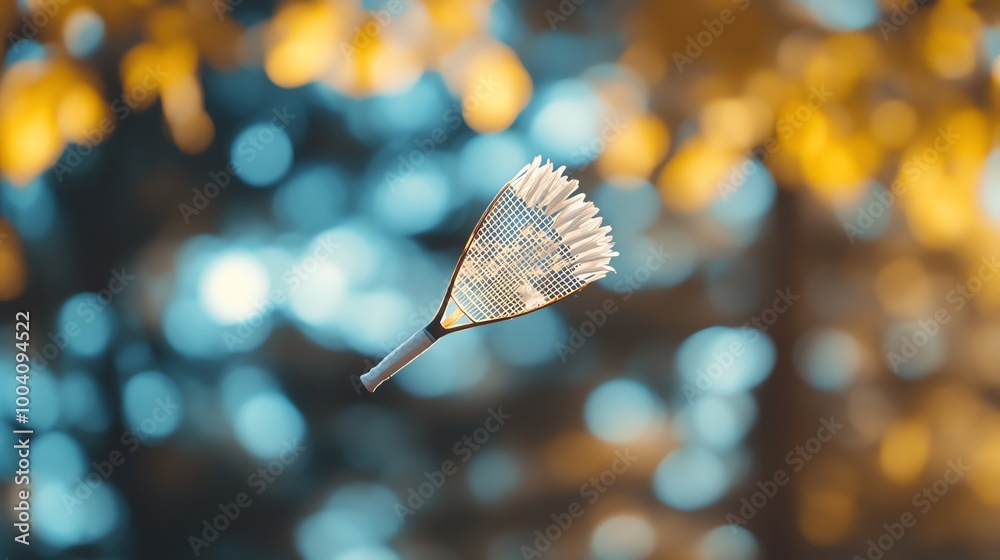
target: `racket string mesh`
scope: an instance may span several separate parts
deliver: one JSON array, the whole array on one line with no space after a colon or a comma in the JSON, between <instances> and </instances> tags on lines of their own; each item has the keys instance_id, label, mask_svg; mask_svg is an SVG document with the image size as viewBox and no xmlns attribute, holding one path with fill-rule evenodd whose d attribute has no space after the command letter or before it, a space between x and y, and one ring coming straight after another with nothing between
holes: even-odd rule
<instances>
[{"instance_id":1,"label":"racket string mesh","mask_svg":"<svg viewBox=\"0 0 1000 560\"><path fill-rule=\"evenodd\" d=\"M517 316L564 297L613 270L607 263L618 253L611 251L610 227L601 228L596 208L581 195L569 198L578 185L562 176L563 168L553 171L551 163L540 167L540 157L533 162L499 193L471 242L456 277L450 296L474 322Z\"/></svg>"}]
</instances>

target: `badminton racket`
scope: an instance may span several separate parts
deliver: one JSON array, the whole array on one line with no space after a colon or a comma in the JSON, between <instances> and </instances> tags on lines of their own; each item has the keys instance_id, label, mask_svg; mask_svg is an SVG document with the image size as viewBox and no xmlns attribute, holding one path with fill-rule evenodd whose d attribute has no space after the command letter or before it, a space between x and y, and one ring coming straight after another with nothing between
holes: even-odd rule
<instances>
[{"instance_id":1,"label":"badminton racket","mask_svg":"<svg viewBox=\"0 0 1000 560\"><path fill-rule=\"evenodd\" d=\"M520 170L518 174L501 189L485 211L469 238L451 277L445 297L431 322L411 336L360 379L370 393L445 335L462 330L524 315L553 303L576 292L614 270L609 264L615 253L609 226L602 226L597 207L582 194L574 195L579 183L564 176L565 166L555 169L551 161L542 166L540 156Z\"/></svg>"}]
</instances>

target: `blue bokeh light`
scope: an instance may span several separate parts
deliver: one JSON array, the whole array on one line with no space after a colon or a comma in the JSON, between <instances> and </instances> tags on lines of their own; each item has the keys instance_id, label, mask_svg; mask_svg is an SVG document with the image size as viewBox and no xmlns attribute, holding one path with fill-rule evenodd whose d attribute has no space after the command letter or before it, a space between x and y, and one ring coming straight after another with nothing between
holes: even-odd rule
<instances>
[{"instance_id":1,"label":"blue bokeh light","mask_svg":"<svg viewBox=\"0 0 1000 560\"><path fill-rule=\"evenodd\" d=\"M78 477L82 477L88 467L83 450L75 439L64 432L50 432L38 436L32 441L31 454L32 463L30 471L32 476L42 483L71 483Z\"/></svg>"},{"instance_id":2,"label":"blue bokeh light","mask_svg":"<svg viewBox=\"0 0 1000 560\"><path fill-rule=\"evenodd\" d=\"M60 389L62 406L62 419L65 424L92 433L99 433L107 429L110 423L110 417L96 381L84 371L70 371L62 377Z\"/></svg>"},{"instance_id":3,"label":"blue bokeh light","mask_svg":"<svg viewBox=\"0 0 1000 560\"><path fill-rule=\"evenodd\" d=\"M0 200L4 216L14 224L22 238L29 241L38 241L45 238L51 232L56 221L57 213L54 196L48 183L44 178L40 177L23 186L17 186L6 180L2 180L2 196Z\"/></svg>"},{"instance_id":4,"label":"blue bokeh light","mask_svg":"<svg viewBox=\"0 0 1000 560\"><path fill-rule=\"evenodd\" d=\"M437 73L426 72L406 91L372 96L358 101L358 110L348 112L347 116L352 130L364 137L374 137L384 139L397 138L401 136L415 135L424 136L435 142L434 137L441 138L443 132L445 138L462 124L460 108L447 105L449 93L441 77ZM442 132L432 132L438 128Z\"/></svg>"},{"instance_id":5,"label":"blue bokeh light","mask_svg":"<svg viewBox=\"0 0 1000 560\"><path fill-rule=\"evenodd\" d=\"M459 154L459 188L468 190L481 199L492 199L497 193L531 158L523 139L518 133L507 131L502 133L478 135L467 142Z\"/></svg>"},{"instance_id":6,"label":"blue bokeh light","mask_svg":"<svg viewBox=\"0 0 1000 560\"><path fill-rule=\"evenodd\" d=\"M602 107L600 99L587 83L577 80L562 80L540 91L534 102L538 108L531 121L530 128L530 137L533 145L547 157L573 167L583 166L595 159L600 152L591 149L592 143L600 140Z\"/></svg>"},{"instance_id":7,"label":"blue bokeh light","mask_svg":"<svg viewBox=\"0 0 1000 560\"><path fill-rule=\"evenodd\" d=\"M49 53L45 46L38 42L32 39L21 39L11 45L5 54L3 63L5 67L9 68L21 62L40 60L45 59Z\"/></svg>"},{"instance_id":8,"label":"blue bokeh light","mask_svg":"<svg viewBox=\"0 0 1000 560\"><path fill-rule=\"evenodd\" d=\"M288 449L302 443L306 430L305 420L295 405L282 394L276 391L267 391L259 394L245 401L238 409L232 420L235 433L238 440L243 447L258 458L267 459L275 458Z\"/></svg>"},{"instance_id":9,"label":"blue bokeh light","mask_svg":"<svg viewBox=\"0 0 1000 560\"><path fill-rule=\"evenodd\" d=\"M473 497L483 504L494 504L509 496L518 486L522 478L521 469L516 459L508 452L494 449L490 449L476 455L469 466L468 481L470 491Z\"/></svg>"},{"instance_id":10,"label":"blue bokeh light","mask_svg":"<svg viewBox=\"0 0 1000 560\"><path fill-rule=\"evenodd\" d=\"M795 0L809 10L818 22L829 28L834 30L855 31L873 25L879 17L880 10L878 0L840 0L833 2L822 0Z\"/></svg>"},{"instance_id":11,"label":"blue bokeh light","mask_svg":"<svg viewBox=\"0 0 1000 560\"><path fill-rule=\"evenodd\" d=\"M993 223L1000 226L1000 147L990 152L985 163L979 188L979 199L982 205L983 210ZM1000 44L1000 32L997 32L998 38L997 40Z\"/></svg>"},{"instance_id":12,"label":"blue bokeh light","mask_svg":"<svg viewBox=\"0 0 1000 560\"><path fill-rule=\"evenodd\" d=\"M757 221L766 216L773 206L777 193L777 186L769 171L764 165L753 159L748 159L733 168L733 175L726 184L731 186L731 190L727 190L724 198L720 196L709 206L709 213L723 224L733 227L740 227Z\"/></svg>"},{"instance_id":13,"label":"blue bokeh light","mask_svg":"<svg viewBox=\"0 0 1000 560\"><path fill-rule=\"evenodd\" d=\"M217 358L227 355L232 351L249 351L259 346L270 332L270 323L266 319L263 325L249 330L248 336L242 337L237 329L227 328L218 324L210 318L199 303L189 297L172 300L163 315L163 329L165 338L176 351L184 355L197 358ZM226 335L232 336L228 345Z\"/></svg>"},{"instance_id":14,"label":"blue bokeh light","mask_svg":"<svg viewBox=\"0 0 1000 560\"><path fill-rule=\"evenodd\" d=\"M944 363L947 353L947 335L943 332L936 332L932 336L929 329L924 326L928 323L937 325L939 330L943 331L937 323L926 321L923 326L918 320L912 322L896 324L886 329L883 340L884 360L888 368L901 378L913 380L925 377L933 373Z\"/></svg>"},{"instance_id":15,"label":"blue bokeh light","mask_svg":"<svg viewBox=\"0 0 1000 560\"><path fill-rule=\"evenodd\" d=\"M410 235L430 230L440 224L449 209L450 188L447 176L435 166L426 164L417 167L414 171L394 177L388 181L378 181L371 202L372 212L384 229L406 235Z\"/></svg>"},{"instance_id":16,"label":"blue bokeh light","mask_svg":"<svg viewBox=\"0 0 1000 560\"><path fill-rule=\"evenodd\" d=\"M292 289L288 289L288 308L296 319L313 326L331 326L337 324L343 317L341 312L349 295L347 275L339 266L329 261L317 263L314 270L310 272Z\"/></svg>"},{"instance_id":17,"label":"blue bokeh light","mask_svg":"<svg viewBox=\"0 0 1000 560\"><path fill-rule=\"evenodd\" d=\"M654 224L660 215L662 206L659 194L652 184L644 180L617 179L612 183L604 183L599 186L593 196L594 204L598 207L606 225L611 225L615 236L627 230L630 234L639 234Z\"/></svg>"},{"instance_id":18,"label":"blue bokeh light","mask_svg":"<svg viewBox=\"0 0 1000 560\"><path fill-rule=\"evenodd\" d=\"M401 523L395 509L398 499L394 493L383 485L367 483L353 483L336 489L322 509L304 520L298 527L295 538L298 550L308 560L325 560L330 558L359 559L398 560L394 553L379 545L395 535L399 530Z\"/></svg>"},{"instance_id":19,"label":"blue bokeh light","mask_svg":"<svg viewBox=\"0 0 1000 560\"><path fill-rule=\"evenodd\" d=\"M685 440L691 443L703 444L714 449L725 449L733 447L744 439L755 423L757 414L757 408L754 398L743 393L732 395L707 395L692 402L682 410L680 423Z\"/></svg>"},{"instance_id":20,"label":"blue bokeh light","mask_svg":"<svg viewBox=\"0 0 1000 560\"><path fill-rule=\"evenodd\" d=\"M335 166L321 165L313 165L300 168L280 186L275 195L273 206L275 215L281 224L301 232L312 233L328 228L346 215L348 200L348 181L341 170Z\"/></svg>"},{"instance_id":21,"label":"blue bokeh light","mask_svg":"<svg viewBox=\"0 0 1000 560\"><path fill-rule=\"evenodd\" d=\"M702 509L713 504L723 497L728 489L729 483L724 463L718 455L706 449L697 447L685 447L672 452L661 462L654 475L654 491L658 498L666 504L678 510L689 511Z\"/></svg>"},{"instance_id":22,"label":"blue bokeh light","mask_svg":"<svg viewBox=\"0 0 1000 560\"><path fill-rule=\"evenodd\" d=\"M633 515L617 515L602 521L593 532L591 539L591 548L593 560L641 560L649 557L653 552L656 542L656 533L652 525L646 518Z\"/></svg>"},{"instance_id":23,"label":"blue bokeh light","mask_svg":"<svg viewBox=\"0 0 1000 560\"><path fill-rule=\"evenodd\" d=\"M589 431L604 441L616 442L632 441L649 435L663 413L663 406L649 388L636 381L625 379L616 379L604 383L593 390L586 400L584 408L584 418Z\"/></svg>"},{"instance_id":24,"label":"blue bokeh light","mask_svg":"<svg viewBox=\"0 0 1000 560\"><path fill-rule=\"evenodd\" d=\"M793 352L795 364L799 374L815 388L827 391L845 391L860 372L863 359L862 348L859 342L846 332L838 329L829 328L812 331L797 341Z\"/></svg>"},{"instance_id":25,"label":"blue bokeh light","mask_svg":"<svg viewBox=\"0 0 1000 560\"><path fill-rule=\"evenodd\" d=\"M438 397L467 391L478 384L489 371L490 362L481 358L487 350L482 335L476 328L462 333L458 336L451 336L443 338L417 360L408 365L406 375L395 378L401 388L411 394L427 398Z\"/></svg>"},{"instance_id":26,"label":"blue bokeh light","mask_svg":"<svg viewBox=\"0 0 1000 560\"><path fill-rule=\"evenodd\" d=\"M59 332L55 333L56 340L54 344L65 347L65 349L74 354L87 357L94 357L104 352L114 335L117 327L114 312L107 302L108 298L92 293L80 293L67 300L59 312L58 325Z\"/></svg>"},{"instance_id":27,"label":"blue bokeh light","mask_svg":"<svg viewBox=\"0 0 1000 560\"><path fill-rule=\"evenodd\" d=\"M235 137L230 152L230 156L239 177L248 185L262 187L270 185L281 179L291 166L293 158L293 148L291 140L285 130L273 124L264 122L252 125L246 128Z\"/></svg>"},{"instance_id":28,"label":"blue bokeh light","mask_svg":"<svg viewBox=\"0 0 1000 560\"><path fill-rule=\"evenodd\" d=\"M730 524L725 526L716 527L705 534L698 548L697 560L756 560L759 555L759 548L753 535L744 528Z\"/></svg>"},{"instance_id":29,"label":"blue bokeh light","mask_svg":"<svg viewBox=\"0 0 1000 560\"><path fill-rule=\"evenodd\" d=\"M247 250L235 249L220 253L210 262L203 272L198 287L198 296L200 302L209 316L220 324L231 325L247 321L256 316L265 318L270 313L264 312L271 290L271 283L267 269L256 255Z\"/></svg>"},{"instance_id":30,"label":"blue bokeh light","mask_svg":"<svg viewBox=\"0 0 1000 560\"><path fill-rule=\"evenodd\" d=\"M218 384L218 391L224 410L229 417L235 417L242 405L247 401L259 394L276 392L279 388L278 384L270 373L258 367L246 365L231 367L221 377Z\"/></svg>"},{"instance_id":31,"label":"blue bokeh light","mask_svg":"<svg viewBox=\"0 0 1000 560\"><path fill-rule=\"evenodd\" d=\"M184 404L180 389L174 381L162 373L154 371L147 371L135 375L126 382L123 392L123 410L124 420L129 429L136 438L147 443L158 441L171 435L179 426L183 417Z\"/></svg>"},{"instance_id":32,"label":"blue bokeh light","mask_svg":"<svg viewBox=\"0 0 1000 560\"><path fill-rule=\"evenodd\" d=\"M676 365L686 394L699 396L708 393L731 394L752 389L766 379L773 369L776 358L776 350L774 344L766 334L751 327L733 328L717 326L702 330L690 336L680 345L676 357Z\"/></svg>"},{"instance_id":33,"label":"blue bokeh light","mask_svg":"<svg viewBox=\"0 0 1000 560\"><path fill-rule=\"evenodd\" d=\"M63 32L67 49L71 55L77 58L83 58L89 56L97 51L103 41L105 29L103 19L91 9L76 9L65 21Z\"/></svg>"},{"instance_id":34,"label":"blue bokeh light","mask_svg":"<svg viewBox=\"0 0 1000 560\"><path fill-rule=\"evenodd\" d=\"M36 490L32 493L33 503L33 525L40 539L50 546L61 549L90 544L106 539L122 522L122 500L110 482L105 481L94 489L86 499L73 501L67 507L66 496L72 496L75 489L75 483L52 483L36 484Z\"/></svg>"},{"instance_id":35,"label":"blue bokeh light","mask_svg":"<svg viewBox=\"0 0 1000 560\"><path fill-rule=\"evenodd\" d=\"M60 385L56 377L49 371L35 369L30 376L30 397L33 401L45 403L46 405L32 408L30 417L33 429L43 431L51 429L58 421L64 404L61 399L60 390ZM12 389L9 394L15 394Z\"/></svg>"},{"instance_id":36,"label":"blue bokeh light","mask_svg":"<svg viewBox=\"0 0 1000 560\"><path fill-rule=\"evenodd\" d=\"M698 263L698 256L687 235L682 229L666 228L655 233L641 234L628 228L621 230L613 230L615 249L621 254L611 260L611 264L616 270L618 274L610 274L596 283L606 289L623 295L623 301L634 292L654 289L658 287L673 287L687 280L694 272ZM614 229L618 224L611 224Z\"/></svg>"},{"instance_id":37,"label":"blue bokeh light","mask_svg":"<svg viewBox=\"0 0 1000 560\"><path fill-rule=\"evenodd\" d=\"M519 367L527 367L539 365L550 361L557 357L556 342L564 342L568 332L566 326L556 311L551 308L542 308L520 318L516 321L503 321L484 327L484 333L491 350L506 363Z\"/></svg>"}]
</instances>

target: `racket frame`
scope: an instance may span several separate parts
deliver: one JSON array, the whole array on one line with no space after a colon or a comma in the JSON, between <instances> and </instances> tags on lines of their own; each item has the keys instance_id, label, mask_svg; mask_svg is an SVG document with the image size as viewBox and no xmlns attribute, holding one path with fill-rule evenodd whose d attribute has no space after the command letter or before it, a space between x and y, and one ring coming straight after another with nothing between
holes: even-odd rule
<instances>
[{"instance_id":1,"label":"racket frame","mask_svg":"<svg viewBox=\"0 0 1000 560\"><path fill-rule=\"evenodd\" d=\"M437 312L425 329L434 341L448 334L479 326L519 317L550 305L567 297L575 294L587 286L589 282L567 293L552 299L539 306L508 316L480 321L474 321L455 299L455 306L469 319L469 323L455 326L445 327L442 322L448 307L449 300L453 300L452 293L459 272L466 258L472 242L477 237L487 218L499 202L504 193L510 188L513 181L520 177L520 175L505 184L500 190L482 214L468 239L456 264L452 274L442 302Z\"/></svg>"}]
</instances>

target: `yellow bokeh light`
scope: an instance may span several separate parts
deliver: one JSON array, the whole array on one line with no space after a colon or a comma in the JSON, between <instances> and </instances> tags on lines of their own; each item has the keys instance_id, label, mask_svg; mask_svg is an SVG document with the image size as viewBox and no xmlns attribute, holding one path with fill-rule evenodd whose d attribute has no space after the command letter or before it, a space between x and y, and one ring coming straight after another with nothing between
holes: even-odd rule
<instances>
[{"instance_id":1,"label":"yellow bokeh light","mask_svg":"<svg viewBox=\"0 0 1000 560\"><path fill-rule=\"evenodd\" d=\"M395 42L379 42L370 51L370 56L364 60L368 63L364 75L365 93L370 94L401 93L409 89L419 80L425 69L422 56L406 46Z\"/></svg>"},{"instance_id":2,"label":"yellow bokeh light","mask_svg":"<svg viewBox=\"0 0 1000 560\"><path fill-rule=\"evenodd\" d=\"M510 48L498 43L492 43L471 56L462 75L460 91L463 116L470 127L481 133L504 131L512 124L531 98L533 88L531 79L518 57Z\"/></svg>"},{"instance_id":3,"label":"yellow bokeh light","mask_svg":"<svg viewBox=\"0 0 1000 560\"><path fill-rule=\"evenodd\" d=\"M953 181L942 180L940 189L935 189L935 194L914 195L909 206L910 230L927 247L942 248L954 245L962 240L968 232L970 224L968 220L970 216L964 197L956 190L963 188Z\"/></svg>"},{"instance_id":4,"label":"yellow bokeh light","mask_svg":"<svg viewBox=\"0 0 1000 560\"><path fill-rule=\"evenodd\" d=\"M925 467L930 452L930 435L927 426L919 419L898 421L888 429L883 437L879 452L879 461L882 471L888 479L898 484L910 484L918 477Z\"/></svg>"},{"instance_id":5,"label":"yellow bokeh light","mask_svg":"<svg viewBox=\"0 0 1000 560\"><path fill-rule=\"evenodd\" d=\"M855 517L855 503L853 499L842 491L832 489L813 490L804 495L799 520L799 526L805 539L814 544L824 546L833 545L843 540L850 533Z\"/></svg>"},{"instance_id":6,"label":"yellow bokeh light","mask_svg":"<svg viewBox=\"0 0 1000 560\"><path fill-rule=\"evenodd\" d=\"M863 186L871 170L869 166L872 142L863 138L832 141L822 150L808 153L802 160L803 174L815 192L830 200L847 200L857 195Z\"/></svg>"},{"instance_id":7,"label":"yellow bokeh light","mask_svg":"<svg viewBox=\"0 0 1000 560\"><path fill-rule=\"evenodd\" d=\"M0 218L0 301L10 301L20 296L26 288L27 282L27 269L21 251L21 244L13 228L5 221Z\"/></svg>"},{"instance_id":8,"label":"yellow bokeh light","mask_svg":"<svg viewBox=\"0 0 1000 560\"><path fill-rule=\"evenodd\" d=\"M831 36L825 39L823 44L812 53L804 68L802 82L806 84L820 85L833 91L839 97L844 97L855 88L863 77L872 73L881 64L880 51L870 36L858 33Z\"/></svg>"},{"instance_id":9,"label":"yellow bokeh light","mask_svg":"<svg viewBox=\"0 0 1000 560\"><path fill-rule=\"evenodd\" d=\"M437 0L421 2L425 6L433 28L432 41L428 46L432 54L436 57L444 56L456 52L465 41L471 37L480 36L488 24L491 0Z\"/></svg>"},{"instance_id":10,"label":"yellow bokeh light","mask_svg":"<svg viewBox=\"0 0 1000 560\"><path fill-rule=\"evenodd\" d=\"M913 136L916 131L918 123L917 114L912 105L902 100L895 99L882 102L873 109L870 119L870 129L874 138L889 148L899 148L906 144Z\"/></svg>"},{"instance_id":11,"label":"yellow bokeh light","mask_svg":"<svg viewBox=\"0 0 1000 560\"><path fill-rule=\"evenodd\" d=\"M907 213L910 230L919 241L928 247L943 248L963 243L975 229L982 216L977 198L977 191L982 162L991 147L991 133L987 124L988 117L976 109L962 109L953 112L947 119L923 132L918 140L911 144L901 157L897 180L901 188L900 200Z\"/></svg>"},{"instance_id":12,"label":"yellow bokeh light","mask_svg":"<svg viewBox=\"0 0 1000 560\"><path fill-rule=\"evenodd\" d=\"M203 103L203 95L200 83L193 75L188 74L165 85L163 91L163 109L165 117L173 123L181 123L193 119L202 111Z\"/></svg>"},{"instance_id":13,"label":"yellow bokeh light","mask_svg":"<svg viewBox=\"0 0 1000 560\"><path fill-rule=\"evenodd\" d=\"M178 39L167 44L159 51L159 61L160 69L164 75L164 82L168 83L175 80L182 80L196 72L199 64L197 47L192 41L185 39ZM149 73L148 69L143 76L144 80ZM144 83L149 83L147 79Z\"/></svg>"},{"instance_id":14,"label":"yellow bokeh light","mask_svg":"<svg viewBox=\"0 0 1000 560\"><path fill-rule=\"evenodd\" d=\"M681 147L660 174L658 185L665 203L674 208L685 211L694 211L704 208L716 198L725 186L722 181L727 174L742 158L740 152L722 147L700 138L694 138Z\"/></svg>"},{"instance_id":15,"label":"yellow bokeh light","mask_svg":"<svg viewBox=\"0 0 1000 560\"><path fill-rule=\"evenodd\" d=\"M148 108L157 98L160 84L166 79L170 78L169 72L162 66L161 49L156 45L149 43L144 43L132 48L123 57L120 65L120 69L125 97L129 106L138 109ZM174 63L178 62L176 57L183 52L179 50L174 53ZM167 74L164 78L160 73Z\"/></svg>"},{"instance_id":16,"label":"yellow bokeh light","mask_svg":"<svg viewBox=\"0 0 1000 560\"><path fill-rule=\"evenodd\" d=\"M38 85L23 82L28 77L16 72L8 72L0 89L4 102L0 108L0 129L3 139L0 143L0 167L14 184L25 184L54 163L65 146L53 105L48 104L35 93L39 91Z\"/></svg>"},{"instance_id":17,"label":"yellow bokeh light","mask_svg":"<svg viewBox=\"0 0 1000 560\"><path fill-rule=\"evenodd\" d=\"M976 54L980 40L981 24L979 15L970 7L961 2L941 2L933 7L930 18L931 29L923 45L923 55L928 64L939 76L949 79L959 79L969 76L976 68Z\"/></svg>"},{"instance_id":18,"label":"yellow bokeh light","mask_svg":"<svg viewBox=\"0 0 1000 560\"><path fill-rule=\"evenodd\" d=\"M85 84L79 83L68 88L61 97L57 110L59 129L65 139L70 142L83 143L89 140L87 132L100 128L103 120L108 117L107 107L104 101L93 88Z\"/></svg>"},{"instance_id":19,"label":"yellow bokeh light","mask_svg":"<svg viewBox=\"0 0 1000 560\"><path fill-rule=\"evenodd\" d=\"M741 98L719 99L707 104L702 111L700 118L701 128L706 138L713 142L732 146L738 149L747 150L760 141L770 132L772 120L768 107L754 97L743 97Z\"/></svg>"},{"instance_id":20,"label":"yellow bokeh light","mask_svg":"<svg viewBox=\"0 0 1000 560\"><path fill-rule=\"evenodd\" d=\"M210 145L214 137L215 131L214 124L208 114L203 111L199 111L183 121L176 123L171 123L171 134L172 138L180 150L188 154L193 154L202 152Z\"/></svg>"},{"instance_id":21,"label":"yellow bokeh light","mask_svg":"<svg viewBox=\"0 0 1000 560\"><path fill-rule=\"evenodd\" d=\"M799 111L804 107L809 108L804 100L797 99L784 105L780 112L781 116L776 123L776 137L780 143L782 148L792 154L808 155L819 154L826 148L831 136L831 126L830 119L820 111Z\"/></svg>"},{"instance_id":22,"label":"yellow bokeh light","mask_svg":"<svg viewBox=\"0 0 1000 560\"><path fill-rule=\"evenodd\" d=\"M623 126L621 134L613 142L609 142L597 161L598 169L603 177L610 178L624 176L646 178L661 161L669 148L670 140L669 130L656 116L644 115L626 122Z\"/></svg>"},{"instance_id":23,"label":"yellow bokeh light","mask_svg":"<svg viewBox=\"0 0 1000 560\"><path fill-rule=\"evenodd\" d=\"M993 506L1000 506L1000 433L993 432L988 438L976 447L970 462L975 467L969 471L969 484L976 497L984 503Z\"/></svg>"},{"instance_id":24,"label":"yellow bokeh light","mask_svg":"<svg viewBox=\"0 0 1000 560\"><path fill-rule=\"evenodd\" d=\"M656 84L662 80L667 74L667 65L661 54L652 47L641 43L634 43L625 50L620 59L621 64L638 73L643 77L647 84Z\"/></svg>"},{"instance_id":25,"label":"yellow bokeh light","mask_svg":"<svg viewBox=\"0 0 1000 560\"><path fill-rule=\"evenodd\" d=\"M932 289L930 280L926 271L919 261L911 258L899 258L888 263L878 271L875 281L875 290L881 304L886 311L898 317L913 319L921 317L931 312L931 295Z\"/></svg>"},{"instance_id":26,"label":"yellow bokeh light","mask_svg":"<svg viewBox=\"0 0 1000 560\"><path fill-rule=\"evenodd\" d=\"M159 6L150 12L145 21L145 27L148 35L151 40L158 43L165 43L186 37L190 33L192 26L188 13L185 9L179 6Z\"/></svg>"},{"instance_id":27,"label":"yellow bokeh light","mask_svg":"<svg viewBox=\"0 0 1000 560\"><path fill-rule=\"evenodd\" d=\"M267 51L264 62L264 68L269 78L277 85L288 88L301 86L321 78L335 62L360 57L377 38L378 28L373 32L366 32L363 21L355 37L341 37L339 31L341 27L339 22L344 20L345 14L339 12L333 4L323 2L289 4L283 6L268 25L266 35Z\"/></svg>"}]
</instances>

